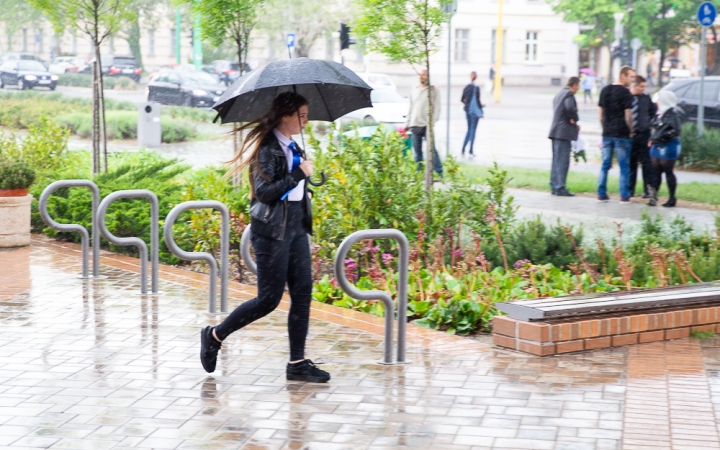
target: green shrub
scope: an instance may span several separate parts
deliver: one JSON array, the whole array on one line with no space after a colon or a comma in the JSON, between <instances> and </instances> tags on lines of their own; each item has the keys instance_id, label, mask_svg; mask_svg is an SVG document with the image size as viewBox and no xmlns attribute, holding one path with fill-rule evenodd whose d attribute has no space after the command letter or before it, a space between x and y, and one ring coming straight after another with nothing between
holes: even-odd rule
<instances>
[{"instance_id":1,"label":"green shrub","mask_svg":"<svg viewBox=\"0 0 720 450\"><path fill-rule=\"evenodd\" d=\"M119 139L137 139L137 126L138 116L136 112L126 111L107 111L105 115L107 137L112 140ZM161 118L162 142L168 143L189 141L197 136L197 132L195 128L183 122L169 118ZM82 138L92 138L92 114L77 112L60 116L56 120L63 125Z\"/></svg>"},{"instance_id":2,"label":"green shrub","mask_svg":"<svg viewBox=\"0 0 720 450\"><path fill-rule=\"evenodd\" d=\"M682 152L678 161L683 167L711 171L720 171L720 130L711 128L705 129L703 135L698 138L696 125L692 123L688 123L683 126L681 137Z\"/></svg>"},{"instance_id":3,"label":"green shrub","mask_svg":"<svg viewBox=\"0 0 720 450\"><path fill-rule=\"evenodd\" d=\"M84 87L88 88L92 87L92 75L88 74L66 73L59 75L58 85L78 87ZM113 77L105 76L103 79L103 84L105 89L130 90L137 89L138 85L133 79L124 76L118 77Z\"/></svg>"},{"instance_id":4,"label":"green shrub","mask_svg":"<svg viewBox=\"0 0 720 450\"><path fill-rule=\"evenodd\" d=\"M28 164L23 162L15 162L8 161L4 162L0 162L0 189L27 189L32 185L36 178L36 174L34 170L30 168Z\"/></svg>"},{"instance_id":5,"label":"green shrub","mask_svg":"<svg viewBox=\"0 0 720 450\"><path fill-rule=\"evenodd\" d=\"M106 77L103 78L103 83L107 83L110 79L114 81L114 85L111 89L120 90L134 90L138 88L138 84L131 78L125 76L121 76L116 78Z\"/></svg>"},{"instance_id":6,"label":"green shrub","mask_svg":"<svg viewBox=\"0 0 720 450\"><path fill-rule=\"evenodd\" d=\"M209 111L201 108L197 108L182 106L162 106L162 112L163 116L167 116L174 119L180 119L192 122L212 122L217 114L215 111Z\"/></svg>"},{"instance_id":7,"label":"green shrub","mask_svg":"<svg viewBox=\"0 0 720 450\"><path fill-rule=\"evenodd\" d=\"M564 228L560 223L550 226L543 222L539 217L534 220L521 222L511 229L509 238L506 243L510 263L522 260L528 260L537 265L551 264L560 268L564 268L577 261L575 250ZM573 237L578 246L582 246L582 229L574 230ZM500 265L503 261L495 259L495 265Z\"/></svg>"}]
</instances>

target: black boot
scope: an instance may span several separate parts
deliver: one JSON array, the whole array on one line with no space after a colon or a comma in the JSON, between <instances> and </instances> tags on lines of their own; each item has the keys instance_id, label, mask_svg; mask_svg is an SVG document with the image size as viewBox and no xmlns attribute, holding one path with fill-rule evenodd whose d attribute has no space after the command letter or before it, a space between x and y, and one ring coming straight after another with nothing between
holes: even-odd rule
<instances>
[{"instance_id":1,"label":"black boot","mask_svg":"<svg viewBox=\"0 0 720 450\"><path fill-rule=\"evenodd\" d=\"M674 197L670 197L668 201L661 206L668 207L675 207L676 205L676 198Z\"/></svg>"},{"instance_id":2,"label":"black boot","mask_svg":"<svg viewBox=\"0 0 720 450\"><path fill-rule=\"evenodd\" d=\"M213 373L216 367L217 354L220 349L222 344L215 339L213 335L213 327L207 326L201 330L201 348L200 357L203 368L209 373Z\"/></svg>"}]
</instances>

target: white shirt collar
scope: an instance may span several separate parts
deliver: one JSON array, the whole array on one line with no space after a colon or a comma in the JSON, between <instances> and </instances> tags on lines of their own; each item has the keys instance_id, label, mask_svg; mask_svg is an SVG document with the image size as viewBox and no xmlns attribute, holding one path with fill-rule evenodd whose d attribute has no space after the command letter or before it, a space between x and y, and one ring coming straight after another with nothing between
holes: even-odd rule
<instances>
[{"instance_id":1,"label":"white shirt collar","mask_svg":"<svg viewBox=\"0 0 720 450\"><path fill-rule=\"evenodd\" d=\"M286 148L290 146L290 145L293 141L280 132L276 129L273 129L274 134L278 140L281 145Z\"/></svg>"}]
</instances>

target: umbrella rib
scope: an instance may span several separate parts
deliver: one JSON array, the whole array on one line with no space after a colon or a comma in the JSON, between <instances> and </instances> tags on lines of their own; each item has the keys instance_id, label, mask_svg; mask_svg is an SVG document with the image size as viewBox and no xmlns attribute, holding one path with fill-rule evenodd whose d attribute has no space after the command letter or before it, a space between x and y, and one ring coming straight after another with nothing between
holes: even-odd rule
<instances>
[{"instance_id":1,"label":"umbrella rib","mask_svg":"<svg viewBox=\"0 0 720 450\"><path fill-rule=\"evenodd\" d=\"M332 115L330 112L324 97L321 91L318 86L320 86L318 84L314 84L315 87L322 100L323 104L325 107L327 113L328 121L332 122Z\"/></svg>"}]
</instances>

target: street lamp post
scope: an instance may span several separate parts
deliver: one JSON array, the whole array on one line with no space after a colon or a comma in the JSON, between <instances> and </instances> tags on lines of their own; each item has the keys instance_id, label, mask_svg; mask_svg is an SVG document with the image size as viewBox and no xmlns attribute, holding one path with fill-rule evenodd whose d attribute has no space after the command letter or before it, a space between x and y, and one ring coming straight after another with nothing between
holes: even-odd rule
<instances>
[{"instance_id":1,"label":"street lamp post","mask_svg":"<svg viewBox=\"0 0 720 450\"><path fill-rule=\"evenodd\" d=\"M503 29L503 0L498 0L498 26L496 32L496 46L495 50L496 60L495 75L493 88L494 94L494 99L496 103L499 103L501 98L502 74L501 69L503 61L503 40L504 36Z\"/></svg>"}]
</instances>

